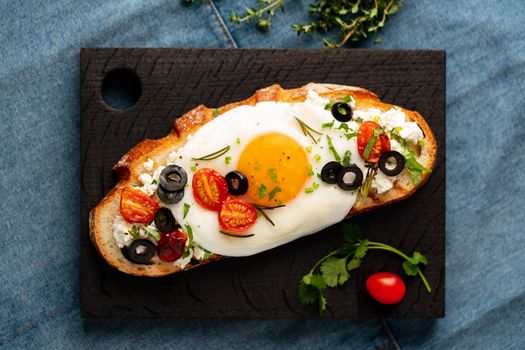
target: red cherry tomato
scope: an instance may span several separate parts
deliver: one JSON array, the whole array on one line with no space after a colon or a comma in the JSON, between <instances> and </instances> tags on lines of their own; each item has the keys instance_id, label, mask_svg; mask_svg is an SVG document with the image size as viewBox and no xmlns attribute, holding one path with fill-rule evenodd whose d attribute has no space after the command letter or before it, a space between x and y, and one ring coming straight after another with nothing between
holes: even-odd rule
<instances>
[{"instance_id":1,"label":"red cherry tomato","mask_svg":"<svg viewBox=\"0 0 525 350\"><path fill-rule=\"evenodd\" d=\"M363 159L369 162L374 163L378 161L382 153L389 151L391 150L390 141L388 135L384 132L378 136L366 160L363 156L364 151L367 145L369 140L373 137L375 128L380 128L380 125L378 123L371 121L365 121L360 125L358 133L357 141L358 149L359 153Z\"/></svg>"},{"instance_id":2,"label":"red cherry tomato","mask_svg":"<svg viewBox=\"0 0 525 350\"><path fill-rule=\"evenodd\" d=\"M140 190L129 187L125 187L121 193L120 208L120 212L124 219L132 223L148 223L153 221L156 211L160 208L156 201Z\"/></svg>"},{"instance_id":3,"label":"red cherry tomato","mask_svg":"<svg viewBox=\"0 0 525 350\"><path fill-rule=\"evenodd\" d=\"M222 203L228 198L228 190L227 183L224 177L220 175L217 171L208 168L204 168L199 170L194 174L192 182L193 195L198 203L203 207L207 209L216 211L220 210Z\"/></svg>"},{"instance_id":4,"label":"red cherry tomato","mask_svg":"<svg viewBox=\"0 0 525 350\"><path fill-rule=\"evenodd\" d=\"M257 214L255 209L252 204L236 199L229 199L222 204L219 214L219 221L220 225L226 232L234 234L243 233L257 221Z\"/></svg>"},{"instance_id":5,"label":"red cherry tomato","mask_svg":"<svg viewBox=\"0 0 525 350\"><path fill-rule=\"evenodd\" d=\"M383 304L395 304L401 301L405 295L406 289L405 283L400 277L395 274L386 272L379 272L381 273L376 273L369 277L366 282L366 286L367 290L374 300Z\"/></svg>"},{"instance_id":6,"label":"red cherry tomato","mask_svg":"<svg viewBox=\"0 0 525 350\"><path fill-rule=\"evenodd\" d=\"M173 232L163 235L157 245L157 254L160 260L166 262L173 262L179 259L183 254L185 250L188 237L186 234L180 231L173 231Z\"/></svg>"}]
</instances>

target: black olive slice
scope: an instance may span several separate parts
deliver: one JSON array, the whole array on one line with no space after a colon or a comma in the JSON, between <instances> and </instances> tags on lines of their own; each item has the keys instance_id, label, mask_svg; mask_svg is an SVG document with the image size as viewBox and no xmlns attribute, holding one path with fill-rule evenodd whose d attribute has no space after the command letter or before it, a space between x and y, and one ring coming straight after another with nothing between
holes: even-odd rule
<instances>
[{"instance_id":1,"label":"black olive slice","mask_svg":"<svg viewBox=\"0 0 525 350\"><path fill-rule=\"evenodd\" d=\"M404 168L405 164L405 157L400 153L396 151L389 151L382 154L379 159L379 168L385 175L390 176L395 176L401 173ZM395 168L389 168L388 166L391 162L392 158L395 162Z\"/></svg>"},{"instance_id":2,"label":"black olive slice","mask_svg":"<svg viewBox=\"0 0 525 350\"><path fill-rule=\"evenodd\" d=\"M360 168L354 164L352 164L342 168L342 170L338 173L337 178L337 183L340 188L346 191L356 190L362 184L363 178L363 174ZM352 175L349 174L353 174L353 180L349 180L348 177Z\"/></svg>"},{"instance_id":3,"label":"black olive slice","mask_svg":"<svg viewBox=\"0 0 525 350\"><path fill-rule=\"evenodd\" d=\"M347 122L351 120L353 113L351 108L349 104L341 102L337 102L332 105L331 112L335 119L341 122Z\"/></svg>"},{"instance_id":4,"label":"black olive slice","mask_svg":"<svg viewBox=\"0 0 525 350\"><path fill-rule=\"evenodd\" d=\"M155 215L154 221L157 228L160 232L165 233L169 233L175 230L178 226L177 222L172 213L170 209L163 207L158 209Z\"/></svg>"},{"instance_id":5,"label":"black olive slice","mask_svg":"<svg viewBox=\"0 0 525 350\"><path fill-rule=\"evenodd\" d=\"M161 173L159 178L160 184L166 191L173 192L183 189L187 182L187 174L185 170L181 167L177 165L169 165L163 169Z\"/></svg>"},{"instance_id":6,"label":"black olive slice","mask_svg":"<svg viewBox=\"0 0 525 350\"><path fill-rule=\"evenodd\" d=\"M174 204L180 202L184 196L184 189L182 189L178 191L173 192L165 190L160 184L157 189L157 194L160 200L165 203L168 204Z\"/></svg>"},{"instance_id":7,"label":"black olive slice","mask_svg":"<svg viewBox=\"0 0 525 350\"><path fill-rule=\"evenodd\" d=\"M124 256L130 261L137 264L149 264L152 258L156 252L156 248L154 244L150 240L146 239L137 239L132 242L129 246L122 249Z\"/></svg>"},{"instance_id":8,"label":"black olive slice","mask_svg":"<svg viewBox=\"0 0 525 350\"><path fill-rule=\"evenodd\" d=\"M238 171L230 171L225 177L228 187L228 192L233 195L241 195L246 193L248 188L248 180L244 174Z\"/></svg>"},{"instance_id":9,"label":"black olive slice","mask_svg":"<svg viewBox=\"0 0 525 350\"><path fill-rule=\"evenodd\" d=\"M338 173L342 170L343 167L339 162L333 161L326 163L323 167L321 171L321 180L326 183L330 184L334 184L337 183L337 177Z\"/></svg>"}]
</instances>

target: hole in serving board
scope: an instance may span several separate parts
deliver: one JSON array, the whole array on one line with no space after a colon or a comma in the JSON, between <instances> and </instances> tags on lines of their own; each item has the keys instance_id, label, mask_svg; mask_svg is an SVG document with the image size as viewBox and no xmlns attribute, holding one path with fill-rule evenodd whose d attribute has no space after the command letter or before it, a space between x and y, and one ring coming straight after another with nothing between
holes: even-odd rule
<instances>
[{"instance_id":1,"label":"hole in serving board","mask_svg":"<svg viewBox=\"0 0 525 350\"><path fill-rule=\"evenodd\" d=\"M140 79L132 70L125 68L121 68L108 72L103 80L101 89L102 91L102 95L107 104L113 108L123 110L133 107L138 101L141 95L142 89Z\"/></svg>"}]
</instances>

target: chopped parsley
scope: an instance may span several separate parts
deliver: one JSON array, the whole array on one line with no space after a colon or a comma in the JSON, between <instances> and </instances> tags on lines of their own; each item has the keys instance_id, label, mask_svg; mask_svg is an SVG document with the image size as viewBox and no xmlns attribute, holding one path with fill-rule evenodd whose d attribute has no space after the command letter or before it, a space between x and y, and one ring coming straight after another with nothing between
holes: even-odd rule
<instances>
[{"instance_id":1,"label":"chopped parsley","mask_svg":"<svg viewBox=\"0 0 525 350\"><path fill-rule=\"evenodd\" d=\"M270 179L272 184L276 182L278 177L276 173L275 174L275 170L274 168L270 168L267 170L269 177L270 175Z\"/></svg>"},{"instance_id":2,"label":"chopped parsley","mask_svg":"<svg viewBox=\"0 0 525 350\"><path fill-rule=\"evenodd\" d=\"M343 97L341 101L341 102L346 103L348 104L352 102L353 100L352 96L348 95L344 97Z\"/></svg>"},{"instance_id":3,"label":"chopped parsley","mask_svg":"<svg viewBox=\"0 0 525 350\"><path fill-rule=\"evenodd\" d=\"M230 156L226 156L228 157L225 157L225 162L228 166L229 165L231 161L231 157Z\"/></svg>"},{"instance_id":4,"label":"chopped parsley","mask_svg":"<svg viewBox=\"0 0 525 350\"><path fill-rule=\"evenodd\" d=\"M160 233L157 231L149 227L145 226L143 228L147 234L154 238L157 241L161 240L160 239Z\"/></svg>"},{"instance_id":5,"label":"chopped parsley","mask_svg":"<svg viewBox=\"0 0 525 350\"><path fill-rule=\"evenodd\" d=\"M315 154L314 156L314 160L317 162L319 162L321 160L321 156L319 154Z\"/></svg>"},{"instance_id":6,"label":"chopped parsley","mask_svg":"<svg viewBox=\"0 0 525 350\"><path fill-rule=\"evenodd\" d=\"M187 215L191 206L190 204L186 203L184 203L183 215L183 219L186 218Z\"/></svg>"},{"instance_id":7,"label":"chopped parsley","mask_svg":"<svg viewBox=\"0 0 525 350\"><path fill-rule=\"evenodd\" d=\"M273 188L269 193L269 199L272 200L275 196L277 193L282 192L282 189L279 187L277 186Z\"/></svg>"},{"instance_id":8,"label":"chopped parsley","mask_svg":"<svg viewBox=\"0 0 525 350\"><path fill-rule=\"evenodd\" d=\"M346 150L348 151L345 151L343 158L341 162L342 165L345 166L349 165L350 164L351 156L352 155L350 150Z\"/></svg>"},{"instance_id":9,"label":"chopped parsley","mask_svg":"<svg viewBox=\"0 0 525 350\"><path fill-rule=\"evenodd\" d=\"M236 144L239 145L241 143L240 138L236 138Z\"/></svg>"},{"instance_id":10,"label":"chopped parsley","mask_svg":"<svg viewBox=\"0 0 525 350\"><path fill-rule=\"evenodd\" d=\"M263 184L262 183L257 191L257 193L260 199L261 199L268 194L267 187Z\"/></svg>"},{"instance_id":11,"label":"chopped parsley","mask_svg":"<svg viewBox=\"0 0 525 350\"><path fill-rule=\"evenodd\" d=\"M197 166L196 165L192 165L194 166L191 166L191 170L195 172L197 170Z\"/></svg>"},{"instance_id":12,"label":"chopped parsley","mask_svg":"<svg viewBox=\"0 0 525 350\"><path fill-rule=\"evenodd\" d=\"M312 152L312 146L307 146L306 149L307 152L310 153Z\"/></svg>"},{"instance_id":13,"label":"chopped parsley","mask_svg":"<svg viewBox=\"0 0 525 350\"><path fill-rule=\"evenodd\" d=\"M133 225L129 231L128 231L134 238L138 238L140 236L139 231L136 226Z\"/></svg>"},{"instance_id":14,"label":"chopped parsley","mask_svg":"<svg viewBox=\"0 0 525 350\"><path fill-rule=\"evenodd\" d=\"M307 167L307 171L308 177L310 177L314 175L314 172L313 172L311 164L308 164Z\"/></svg>"},{"instance_id":15,"label":"chopped parsley","mask_svg":"<svg viewBox=\"0 0 525 350\"><path fill-rule=\"evenodd\" d=\"M151 183L151 185L156 185L157 184L157 180L155 179L153 179Z\"/></svg>"},{"instance_id":16,"label":"chopped parsley","mask_svg":"<svg viewBox=\"0 0 525 350\"><path fill-rule=\"evenodd\" d=\"M326 128L331 129L334 125L335 119L332 120L332 121L328 123L324 123L322 124L322 128Z\"/></svg>"},{"instance_id":17,"label":"chopped parsley","mask_svg":"<svg viewBox=\"0 0 525 350\"><path fill-rule=\"evenodd\" d=\"M331 140L330 136L326 135L327 142L330 150L331 150L334 155L334 157L337 162L341 162L341 158L335 149L334 145L333 147L332 138Z\"/></svg>"}]
</instances>

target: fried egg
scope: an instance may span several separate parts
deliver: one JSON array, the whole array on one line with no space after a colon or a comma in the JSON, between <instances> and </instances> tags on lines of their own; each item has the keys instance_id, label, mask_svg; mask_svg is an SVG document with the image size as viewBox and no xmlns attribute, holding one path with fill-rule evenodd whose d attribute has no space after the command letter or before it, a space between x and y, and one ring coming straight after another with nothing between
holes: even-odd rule
<instances>
[{"instance_id":1,"label":"fried egg","mask_svg":"<svg viewBox=\"0 0 525 350\"><path fill-rule=\"evenodd\" d=\"M189 178L183 201L169 206L179 224L192 227L194 241L204 248L214 253L226 256L248 256L267 250L321 230L344 219L356 201L358 194L354 191L344 191L334 184L328 184L320 180L321 169L327 162L335 160L334 149L341 158L348 150L351 154L350 163L356 164L365 172L364 162L359 155L355 136L349 139L344 135L350 132L338 127L342 124L334 119L330 111L323 108L328 101L319 97L315 92L310 92L305 102L293 103L259 102L254 106L238 106L216 117L193 134L177 152L174 163L186 169ZM194 172L201 168L211 168L224 175L233 170L241 171L249 180L248 192L240 198L250 203L267 206L285 205L265 212L275 225L261 217L247 230L254 235L246 238L231 237L221 234L217 212L208 210L199 205L193 195L191 185ZM229 145L229 152L213 160L192 160L212 153ZM298 120L321 134L313 132L305 135ZM356 131L359 126L353 122L347 122L348 129Z\"/></svg>"}]
</instances>

